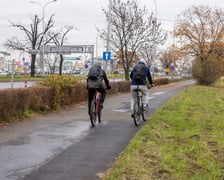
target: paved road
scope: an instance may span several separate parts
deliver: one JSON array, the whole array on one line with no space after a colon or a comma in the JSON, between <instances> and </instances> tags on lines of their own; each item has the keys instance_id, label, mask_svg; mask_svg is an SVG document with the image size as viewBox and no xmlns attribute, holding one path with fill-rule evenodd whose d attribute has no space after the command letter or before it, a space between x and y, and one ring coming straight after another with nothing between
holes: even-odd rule
<instances>
[{"instance_id":1,"label":"paved road","mask_svg":"<svg viewBox=\"0 0 224 180\"><path fill-rule=\"evenodd\" d=\"M54 113L15 123L0 129L0 180L75 180L89 180L98 179L99 176L110 167L116 158L124 149L133 137L140 127L135 127L130 115L130 93L126 93L106 98L105 107L103 113L103 123L94 128L90 128L90 122L86 112L87 108L86 103L75 108L67 109ZM170 97L178 92L185 87L194 83L194 81L187 81L179 83L156 87L150 90L150 102L152 106L151 113L162 104Z\"/></svg>"},{"instance_id":2,"label":"paved road","mask_svg":"<svg viewBox=\"0 0 224 180\"><path fill-rule=\"evenodd\" d=\"M25 82L23 81L21 82L0 82L0 91L1 89L14 88L24 88L25 86ZM27 87L30 87L35 85L35 82L33 81L27 81L26 84Z\"/></svg>"},{"instance_id":3,"label":"paved road","mask_svg":"<svg viewBox=\"0 0 224 180\"><path fill-rule=\"evenodd\" d=\"M25 81L20 81L22 82L0 82L0 91L1 89L14 88L18 88L31 87L35 85L37 83L34 81L26 81L26 83L25 85ZM123 79L113 78L109 78L110 82L115 82L125 80ZM86 82L86 80L83 80L83 82Z\"/></svg>"}]
</instances>

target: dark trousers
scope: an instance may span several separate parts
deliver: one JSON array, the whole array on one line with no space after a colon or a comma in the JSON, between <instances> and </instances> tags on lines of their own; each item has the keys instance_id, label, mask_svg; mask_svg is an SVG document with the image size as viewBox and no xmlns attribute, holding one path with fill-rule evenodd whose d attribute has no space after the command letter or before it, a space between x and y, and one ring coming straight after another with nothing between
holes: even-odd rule
<instances>
[{"instance_id":1,"label":"dark trousers","mask_svg":"<svg viewBox=\"0 0 224 180\"><path fill-rule=\"evenodd\" d=\"M91 104L92 101L94 97L94 95L96 91L96 90L100 92L101 94L100 102L100 106L102 106L104 102L106 95L106 90L102 87L100 88L95 89L97 88L89 88L88 91L88 112L90 112Z\"/></svg>"}]
</instances>

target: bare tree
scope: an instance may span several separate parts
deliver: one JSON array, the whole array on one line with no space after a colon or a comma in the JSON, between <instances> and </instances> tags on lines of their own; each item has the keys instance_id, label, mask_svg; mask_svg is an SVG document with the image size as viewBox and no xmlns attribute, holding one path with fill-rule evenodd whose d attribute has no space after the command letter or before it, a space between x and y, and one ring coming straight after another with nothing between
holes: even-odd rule
<instances>
[{"instance_id":1,"label":"bare tree","mask_svg":"<svg viewBox=\"0 0 224 180\"><path fill-rule=\"evenodd\" d=\"M223 41L224 33L224 26L223 24L224 14L223 10L219 9L213 9L207 6L191 6L190 8L183 12L183 14L179 15L175 25L175 29L174 33L176 37L181 37L184 44L184 48L190 53L202 59L206 59L209 54L214 52L219 44Z\"/></svg>"},{"instance_id":2,"label":"bare tree","mask_svg":"<svg viewBox=\"0 0 224 180\"><path fill-rule=\"evenodd\" d=\"M49 56L46 60L46 64L47 64L49 68L50 74L54 74L56 69L56 67L58 60L56 55L52 56L54 57L50 56L50 59Z\"/></svg>"},{"instance_id":3,"label":"bare tree","mask_svg":"<svg viewBox=\"0 0 224 180\"><path fill-rule=\"evenodd\" d=\"M116 61L117 65L123 67L122 54L122 52L121 51L117 51L116 53L115 51L114 60ZM131 52L127 52L127 56L134 56L132 58L132 62L135 63L137 63L139 59L138 55L136 54L132 55L134 54Z\"/></svg>"},{"instance_id":4,"label":"bare tree","mask_svg":"<svg viewBox=\"0 0 224 180\"><path fill-rule=\"evenodd\" d=\"M143 43L140 48L140 56L144 59L145 59L149 67L150 66L154 63L153 62L155 57L158 56L157 49L158 45L163 45L167 39L167 32L164 31L161 27L161 23L155 19L154 19L151 17L150 19L152 20L153 28L153 33L152 37L148 39L148 42Z\"/></svg>"},{"instance_id":5,"label":"bare tree","mask_svg":"<svg viewBox=\"0 0 224 180\"><path fill-rule=\"evenodd\" d=\"M59 33L51 32L48 33L49 38L53 40L53 43L57 46L63 46L66 39L66 35L73 29L73 26L65 26ZM62 75L62 69L64 58L63 59L63 54L60 54L59 70L59 74Z\"/></svg>"},{"instance_id":6,"label":"bare tree","mask_svg":"<svg viewBox=\"0 0 224 180\"><path fill-rule=\"evenodd\" d=\"M224 27L223 21L224 19L224 13L222 9L214 8L207 6L191 6L179 16L175 26L175 33L176 37L181 37L183 43L183 50L188 52L194 56L196 61L205 61L216 64L217 63L213 61L219 61L221 66L223 59L223 49ZM214 74L214 72L209 70L215 66L210 66L205 63L193 63L199 66L200 64L204 66L203 68L211 68L206 70L204 69L200 71L206 74L200 74L201 77L211 76L210 72ZM213 79L214 80L220 76L220 73L216 73L218 76ZM220 67L216 67L217 71L221 71ZM194 70L199 70L198 66L196 69ZM209 84L205 82L206 85Z\"/></svg>"},{"instance_id":7,"label":"bare tree","mask_svg":"<svg viewBox=\"0 0 224 180\"><path fill-rule=\"evenodd\" d=\"M173 46L166 49L166 50L161 53L160 57L160 61L165 69L170 69L171 65L175 66L175 62L179 59L180 56L177 50L174 49ZM167 70L166 73L168 74Z\"/></svg>"},{"instance_id":8,"label":"bare tree","mask_svg":"<svg viewBox=\"0 0 224 180\"><path fill-rule=\"evenodd\" d=\"M148 42L152 40L153 35L155 28L155 23L154 25L153 20L152 14L150 17L146 18L147 13L146 8L140 8L137 0L129 0L125 2L118 0L112 0L111 14L107 9L102 9L106 16L107 20L109 20L109 14L110 16L110 38L109 36L110 47L113 52L119 52L120 61L123 67L125 74L125 79L129 81L129 71L130 67L133 63L134 58L139 52L141 45ZM103 30L100 37L106 41L107 39L107 31ZM156 30L160 29L157 25Z\"/></svg>"},{"instance_id":9,"label":"bare tree","mask_svg":"<svg viewBox=\"0 0 224 180\"><path fill-rule=\"evenodd\" d=\"M20 30L24 32L25 36L24 40L20 40L16 37L12 37L11 39L7 39L5 44L4 45L9 48L16 50L19 50L28 51L32 49L33 50L39 50L43 40L44 34L45 34L54 26L53 15L48 20L44 30L39 30L42 28L40 24L42 20L36 15L35 15L30 25L25 25L18 23L18 24L11 22L10 21L11 26L19 29ZM36 58L36 54L31 54L31 59L32 57L31 64L31 77L34 77L35 73L35 66ZM50 43L48 42L52 39L48 39L48 40L44 42L45 44Z\"/></svg>"}]
</instances>

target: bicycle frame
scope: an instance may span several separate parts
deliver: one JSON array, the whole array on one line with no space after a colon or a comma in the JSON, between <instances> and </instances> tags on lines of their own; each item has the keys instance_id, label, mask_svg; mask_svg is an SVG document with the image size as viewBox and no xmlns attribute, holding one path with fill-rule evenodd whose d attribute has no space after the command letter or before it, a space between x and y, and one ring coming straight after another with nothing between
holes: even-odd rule
<instances>
[{"instance_id":1,"label":"bicycle frame","mask_svg":"<svg viewBox=\"0 0 224 180\"><path fill-rule=\"evenodd\" d=\"M142 93L140 89L137 87L136 91L137 93L137 102L139 109L138 108L139 112L137 113L141 114L143 109L142 110L143 106L142 97Z\"/></svg>"},{"instance_id":2,"label":"bicycle frame","mask_svg":"<svg viewBox=\"0 0 224 180\"><path fill-rule=\"evenodd\" d=\"M94 96L95 102L95 108L96 106L95 110L96 108L96 113L100 112L99 111L99 104L101 96L101 93L98 91L97 90Z\"/></svg>"}]
</instances>

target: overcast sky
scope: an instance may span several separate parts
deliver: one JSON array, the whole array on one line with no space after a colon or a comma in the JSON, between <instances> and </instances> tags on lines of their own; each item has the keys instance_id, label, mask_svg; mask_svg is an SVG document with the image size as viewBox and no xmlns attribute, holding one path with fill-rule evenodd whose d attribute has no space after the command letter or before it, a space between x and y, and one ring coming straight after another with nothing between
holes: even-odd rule
<instances>
[{"instance_id":1,"label":"overcast sky","mask_svg":"<svg viewBox=\"0 0 224 180\"><path fill-rule=\"evenodd\" d=\"M69 39L66 44L76 45L91 44L96 44L96 27L102 28L106 28L107 25L104 14L102 12L102 7L107 8L110 0L58 0L55 2L51 3L46 6L45 11L45 19L47 20L51 14L55 14L54 21L55 19L55 25L58 29L67 25L71 25L75 27L68 35ZM16 29L9 26L9 21L16 23L28 24L31 22L31 18L37 13L41 18L43 10L40 5L31 3L30 4L30 0L1 0L0 13L0 51L5 50L5 49L2 45L6 40L6 39L10 37L19 35L20 31L16 30ZM224 0L139 0L141 6L145 5L149 12L155 12L157 9L157 17L161 20L163 28L171 31L173 26L173 22L178 14L185 10L192 5L200 5L198 4L208 5L212 7L216 6L224 9ZM51 0L33 0L43 5ZM103 50L103 45L100 43L99 48Z\"/></svg>"}]
</instances>

